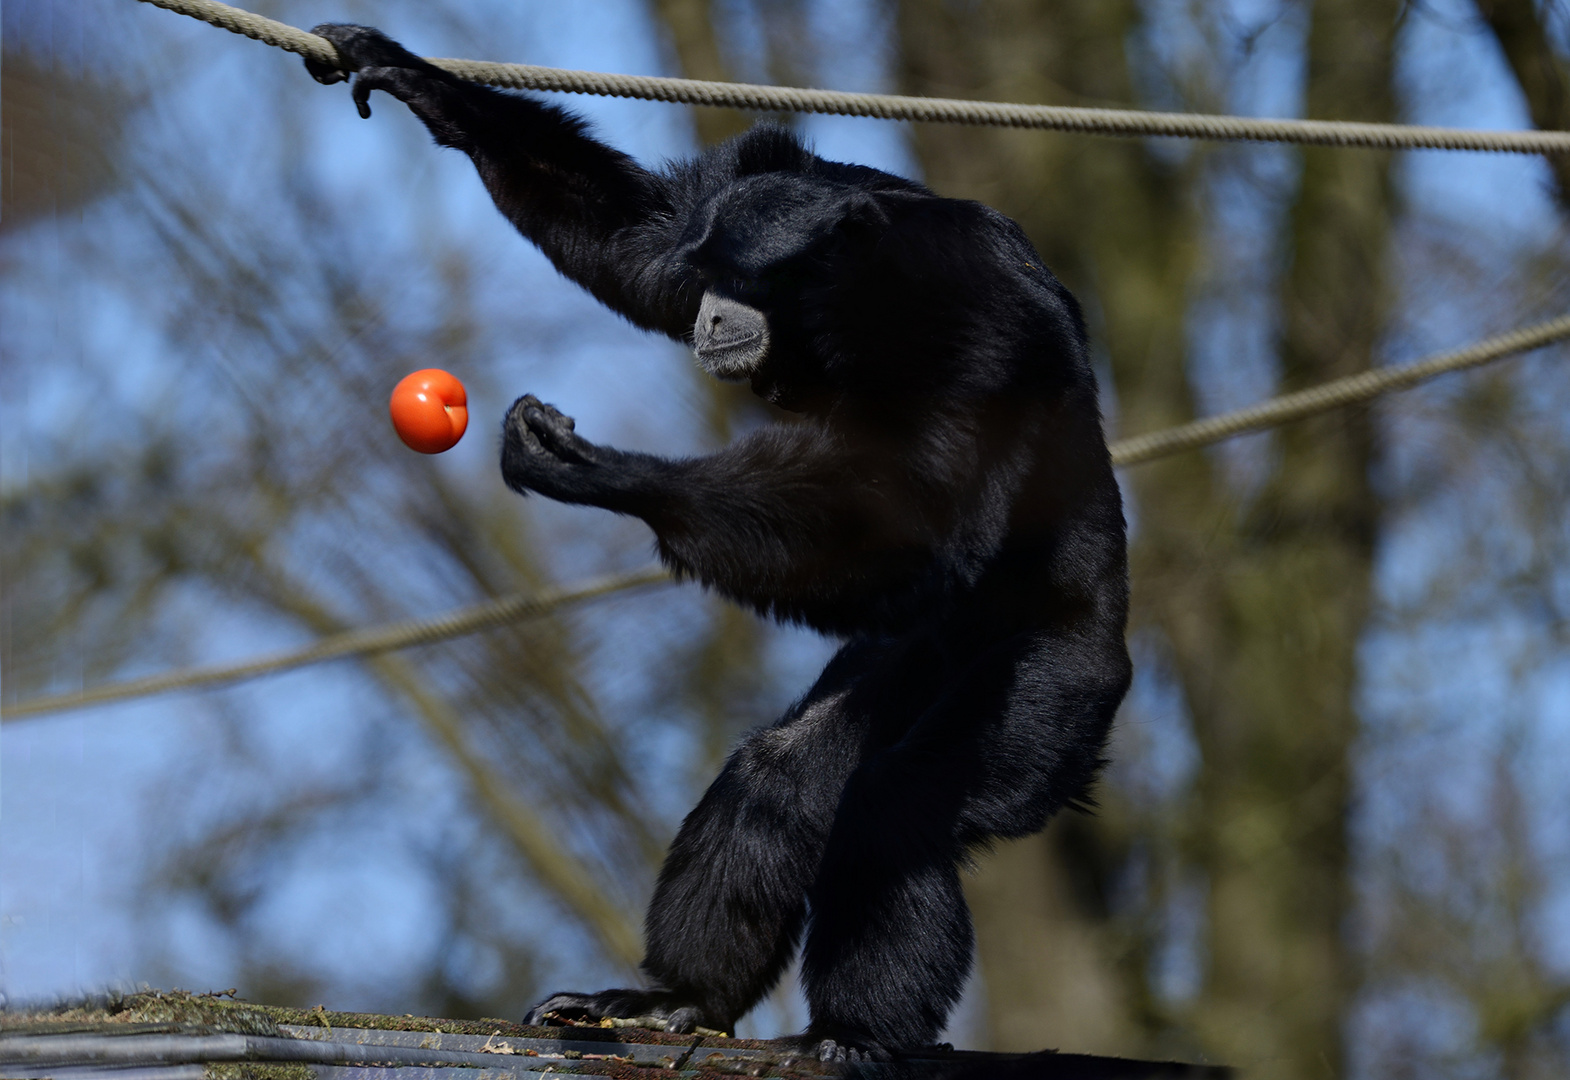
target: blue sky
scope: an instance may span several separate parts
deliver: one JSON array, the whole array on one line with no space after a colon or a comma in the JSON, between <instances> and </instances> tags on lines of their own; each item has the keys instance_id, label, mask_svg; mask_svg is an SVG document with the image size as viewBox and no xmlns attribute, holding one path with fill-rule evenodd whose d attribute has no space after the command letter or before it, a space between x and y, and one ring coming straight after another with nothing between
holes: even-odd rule
<instances>
[{"instance_id":1,"label":"blue sky","mask_svg":"<svg viewBox=\"0 0 1570 1080\"><path fill-rule=\"evenodd\" d=\"M697 398L682 350L629 328L574 289L501 223L464 159L436 151L407 111L378 96L372 123L358 120L344 90L311 84L295 58L132 0L86 0L62 10L40 1L6 5L7 39L47 43L67 71L106 61L149 98L127 127L133 152L168 152L172 133L182 133L190 186L244 203L270 198L289 169L310 180L338 211L364 221L365 252L422 252L435 236L464 247L481 273L476 299L504 342L469 379L474 433L439 466L470 477L490 470L489 424L523 388L570 408L583 431L613 433L617 445L687 453L701 446ZM208 695L180 695L8 725L0 733L0 992L16 1001L153 978L199 987L232 985L233 956L199 911L148 913L141 890L147 836L182 824L165 818L162 786L211 734L216 712L253 718L262 751L282 759L308 745L320 770L355 750L359 729L382 718L365 707L365 680L346 664L279 677ZM1374 849L1409 826L1412 787L1437 776L1461 806L1484 789L1474 767L1501 739L1523 737L1522 781L1537 801L1541 850L1560 871L1541 918L1543 952L1570 975L1570 853L1562 827L1570 807L1558 765L1570 759L1570 666L1562 655L1519 670L1533 627L1506 612L1461 626L1375 628L1365 645L1364 711L1370 732L1359 833ZM149 281L129 287L138 237L100 206L7 236L0 299L0 486L11 491L63 460L110 453L143 437L146 412L167 408L186 372L141 304ZM374 988L423 963L431 883L399 856L398 821L358 829L338 848L305 852L267 914L279 944L342 976L335 1007L376 1004ZM615 71L669 73L670 63L639 2L608 0L562 5L513 5L491 0L454 12L366 2L341 5L344 17L380 24L422 52ZM1471 239L1484 265L1506 266L1562 232L1546 193L1546 167L1532 158L1420 152L1399 159L1401 191L1429 227ZM1525 113L1496 56L1468 27L1464 0L1432 0L1405 30L1400 86L1410 122L1508 128L1525 126ZM1269 303L1194 324L1193 347L1200 400L1217 410L1257 398L1271 387ZM1393 521L1379 560L1380 591L1393 602L1445 559L1479 503L1458 498ZM819 3L812 9L832 87L887 90L880 25L867 5ZM651 164L692 151L688 114L658 103L570 97L605 139ZM1502 311L1472 297L1408 296L1387 359L1404 360L1501 329ZM182 614L207 626L185 661L240 657L299 641L297 629L191 594ZM802 125L823 155L916 175L900 124L812 116ZM1268 116L1294 112L1300 27L1288 18L1270 32L1232 109ZM1135 694L1151 722L1152 760L1177 785L1193 766L1192 746L1159 685L1147 677ZM828 646L806 635L779 630L769 645L781 703L808 681ZM612 648L637 653L636 627L654 615L650 601L627 599L597 626ZM1415 752L1409 739L1386 755L1387 737L1425 705L1448 721ZM1216 219L1244 252L1261 227L1261 206L1241 198ZM379 266L393 303L432 288L427 267ZM554 557L563 580L600 571L607 547L577 543ZM647 686L635 674L600 686L608 711L635 712ZM544 522L564 536L631 528L566 508ZM431 764L409 768L410 802L444 799L445 773ZM187 400L191 441L223 437L222 418ZM1517 365L1524 379L1564 380L1563 351ZM82 264L83 231L123 252L115 266ZM1258 168L1291 178L1291 151L1255 148ZM63 655L57 690L87 679L90 657ZM283 15L303 25L341 10L289 3ZM1422 465L1396 444L1383 467L1394 477ZM756 39L743 6L725 6L741 43ZM303 921L339 928L315 942L287 932ZM216 777L214 790L244 791L246 777ZM1267 5L1236 0L1239 18L1257 18ZM1438 400L1460 391L1449 384L1418 393ZM684 748L666 744L648 752L679 758Z\"/></svg>"}]
</instances>

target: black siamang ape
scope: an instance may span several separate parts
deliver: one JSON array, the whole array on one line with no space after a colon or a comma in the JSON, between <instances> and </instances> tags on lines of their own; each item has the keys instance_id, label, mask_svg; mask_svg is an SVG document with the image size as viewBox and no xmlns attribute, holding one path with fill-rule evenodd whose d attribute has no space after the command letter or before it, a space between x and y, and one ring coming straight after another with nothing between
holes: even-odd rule
<instances>
[{"instance_id":1,"label":"black siamang ape","mask_svg":"<svg viewBox=\"0 0 1570 1080\"><path fill-rule=\"evenodd\" d=\"M799 1045L825 1059L878 1059L937 1038L971 966L973 934L958 875L969 853L995 839L1028 835L1085 794L1099 767L1113 714L1128 686L1126 535L1079 308L1012 221L981 204L938 197L921 185L867 167L822 161L787 131L767 125L657 173L590 137L583 122L540 101L471 84L430 65L371 28L319 25L354 72L353 97L364 117L372 89L407 103L439 143L468 153L500 211L567 276L635 324L691 344L702 367L802 416L799 422L761 429L708 457L669 459L594 445L575 432L572 420L531 395L518 399L503 422L502 475L512 489L637 516L650 525L667 566L759 611L845 640L817 682L779 721L746 737L677 833L647 915L646 988L551 995L528 1019L659 1016L671 1031L732 1027L783 974L805 930L802 974L812 1020ZM307 63L320 82L344 81L342 71Z\"/></svg>"}]
</instances>

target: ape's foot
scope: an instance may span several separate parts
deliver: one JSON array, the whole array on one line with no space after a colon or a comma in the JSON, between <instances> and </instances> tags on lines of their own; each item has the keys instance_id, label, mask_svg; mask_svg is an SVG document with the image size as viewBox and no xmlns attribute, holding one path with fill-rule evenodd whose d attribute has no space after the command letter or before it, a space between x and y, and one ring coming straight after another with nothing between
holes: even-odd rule
<instances>
[{"instance_id":1,"label":"ape's foot","mask_svg":"<svg viewBox=\"0 0 1570 1080\"><path fill-rule=\"evenodd\" d=\"M837 1030L831 1034L810 1029L800 1035L773 1040L772 1043L788 1052L793 1052L809 1059L825 1062L866 1063L893 1061L895 1055L893 1050L863 1033L853 1033Z\"/></svg>"},{"instance_id":2,"label":"ape's foot","mask_svg":"<svg viewBox=\"0 0 1570 1080\"><path fill-rule=\"evenodd\" d=\"M708 1016L702 1008L664 990L613 989L595 994L561 993L551 995L528 1012L523 1021L525 1025L570 1024L605 1024L618 1027L645 1027L673 1034L689 1034L724 1035L731 1027L731 1019Z\"/></svg>"}]
</instances>

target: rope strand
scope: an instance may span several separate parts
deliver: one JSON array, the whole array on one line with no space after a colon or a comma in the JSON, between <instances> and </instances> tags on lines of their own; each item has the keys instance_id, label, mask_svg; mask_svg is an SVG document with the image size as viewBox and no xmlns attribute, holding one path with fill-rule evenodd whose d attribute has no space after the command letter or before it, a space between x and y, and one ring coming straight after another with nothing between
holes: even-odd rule
<instances>
[{"instance_id":1,"label":"rope strand","mask_svg":"<svg viewBox=\"0 0 1570 1080\"><path fill-rule=\"evenodd\" d=\"M1115 465L1128 466L1211 444L1245 433L1262 430L1349 405L1367 402L1387 393L1411 387L1445 373L1473 367L1570 338L1570 314L1546 322L1501 334L1457 351L1439 355L1405 365L1381 367L1266 400L1261 403L1156 432L1117 441L1110 446Z\"/></svg>"},{"instance_id":2,"label":"rope strand","mask_svg":"<svg viewBox=\"0 0 1570 1080\"><path fill-rule=\"evenodd\" d=\"M750 110L823 113L910 121L1038 129L1126 137L1165 137L1220 141L1250 141L1390 149L1425 149L1532 154L1570 154L1570 131L1496 131L1340 121L1299 120L984 102L599 73L519 64L433 58L431 62L467 80L505 88L578 93ZM141 0L324 63L343 67L332 44L317 35L214 0Z\"/></svg>"}]
</instances>

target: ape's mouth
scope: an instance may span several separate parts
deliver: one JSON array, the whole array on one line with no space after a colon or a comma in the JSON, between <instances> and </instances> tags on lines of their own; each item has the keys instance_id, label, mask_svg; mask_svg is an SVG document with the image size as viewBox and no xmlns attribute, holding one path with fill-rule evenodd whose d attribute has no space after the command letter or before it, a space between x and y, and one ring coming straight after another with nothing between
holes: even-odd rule
<instances>
[{"instance_id":1,"label":"ape's mouth","mask_svg":"<svg viewBox=\"0 0 1570 1080\"><path fill-rule=\"evenodd\" d=\"M720 339L711 339L695 347L695 351L702 357L715 356L739 350L747 350L766 347L767 334L761 330L745 335Z\"/></svg>"},{"instance_id":2,"label":"ape's mouth","mask_svg":"<svg viewBox=\"0 0 1570 1080\"><path fill-rule=\"evenodd\" d=\"M761 331L734 339L723 341L710 340L694 347L694 352L702 367L717 378L732 380L748 379L767 355L769 342L767 333Z\"/></svg>"}]
</instances>

